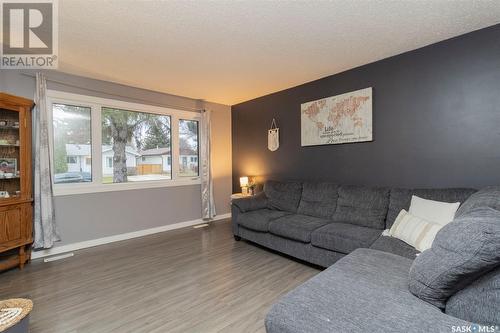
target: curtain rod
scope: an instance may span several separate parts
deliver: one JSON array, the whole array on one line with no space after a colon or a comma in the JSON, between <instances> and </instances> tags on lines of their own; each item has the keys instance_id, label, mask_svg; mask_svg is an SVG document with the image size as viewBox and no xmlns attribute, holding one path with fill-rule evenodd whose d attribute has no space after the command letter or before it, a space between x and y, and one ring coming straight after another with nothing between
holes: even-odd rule
<instances>
[{"instance_id":1,"label":"curtain rod","mask_svg":"<svg viewBox=\"0 0 500 333\"><path fill-rule=\"evenodd\" d=\"M148 100L126 96L121 95L113 93L109 93L94 89L80 86L69 83L62 81L46 77L46 80L54 83L61 84L66 86L98 93L121 98L125 98L150 105L171 108L180 110L189 111L202 112L204 108L194 108L178 106L161 103L155 103ZM36 78L36 74L21 72L21 75L28 76L26 77ZM145 89L148 91L154 93L163 94L160 92ZM196 103L201 103L205 101L200 100L196 100L195 99ZM180 96L176 97L184 98ZM141 88L136 88L137 89L143 89ZM116 82L112 84L117 84ZM136 87L132 87L130 88L134 88Z\"/></svg>"}]
</instances>

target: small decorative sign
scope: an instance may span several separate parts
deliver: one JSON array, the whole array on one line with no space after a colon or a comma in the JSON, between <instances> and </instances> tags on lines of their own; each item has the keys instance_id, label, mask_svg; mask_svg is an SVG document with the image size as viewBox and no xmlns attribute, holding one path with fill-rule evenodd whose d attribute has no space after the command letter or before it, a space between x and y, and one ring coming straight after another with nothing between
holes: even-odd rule
<instances>
[{"instance_id":1,"label":"small decorative sign","mask_svg":"<svg viewBox=\"0 0 500 333\"><path fill-rule=\"evenodd\" d=\"M372 87L301 104L301 142L303 146L350 143L371 141L373 140L372 125Z\"/></svg>"},{"instance_id":2,"label":"small decorative sign","mask_svg":"<svg viewBox=\"0 0 500 333\"><path fill-rule=\"evenodd\" d=\"M272 122L271 127L268 131L268 148L270 151L274 151L278 150L279 146L279 128L277 127L275 119L273 118Z\"/></svg>"}]
</instances>

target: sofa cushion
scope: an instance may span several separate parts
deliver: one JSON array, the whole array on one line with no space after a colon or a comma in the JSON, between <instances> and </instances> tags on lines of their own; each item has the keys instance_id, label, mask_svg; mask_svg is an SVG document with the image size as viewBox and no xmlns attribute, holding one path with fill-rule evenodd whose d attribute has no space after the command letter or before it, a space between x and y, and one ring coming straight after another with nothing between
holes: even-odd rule
<instances>
[{"instance_id":1,"label":"sofa cushion","mask_svg":"<svg viewBox=\"0 0 500 333\"><path fill-rule=\"evenodd\" d=\"M269 232L269 222L280 217L290 214L286 212L268 209L260 209L243 213L238 215L237 223L249 229L257 231L265 232Z\"/></svg>"},{"instance_id":2,"label":"sofa cushion","mask_svg":"<svg viewBox=\"0 0 500 333\"><path fill-rule=\"evenodd\" d=\"M459 318L483 325L500 326L500 267L483 276L468 286L449 298L446 304L445 312L450 315Z\"/></svg>"},{"instance_id":3,"label":"sofa cushion","mask_svg":"<svg viewBox=\"0 0 500 333\"><path fill-rule=\"evenodd\" d=\"M476 208L483 207L489 207L500 211L500 186L489 186L491 187L486 187L476 192L469 197L462 205L456 213L456 217L459 217L471 211Z\"/></svg>"},{"instance_id":4,"label":"sofa cushion","mask_svg":"<svg viewBox=\"0 0 500 333\"><path fill-rule=\"evenodd\" d=\"M305 243L274 235L268 232L267 233L250 230L240 226L239 231L239 235L244 239L254 242L263 246L299 259L325 268L330 266L345 255L340 253L315 247L310 243ZM278 279L275 283L281 283Z\"/></svg>"},{"instance_id":5,"label":"sofa cushion","mask_svg":"<svg viewBox=\"0 0 500 333\"><path fill-rule=\"evenodd\" d=\"M358 248L368 247L380 236L381 231L376 229L349 224L341 223L331 223L314 231L311 236L311 243L315 246L322 248L347 254Z\"/></svg>"},{"instance_id":6,"label":"sofa cushion","mask_svg":"<svg viewBox=\"0 0 500 333\"><path fill-rule=\"evenodd\" d=\"M402 210L396 219L393 225L389 231L389 235L403 241L421 252L430 248L437 233L443 226L439 224L430 222L430 221L420 218L409 213L405 210Z\"/></svg>"},{"instance_id":7,"label":"sofa cushion","mask_svg":"<svg viewBox=\"0 0 500 333\"><path fill-rule=\"evenodd\" d=\"M408 290L408 272L412 261L397 255L369 249L357 249L334 264L287 294L274 304L267 315L265 323L268 333L315 333L338 332L364 333L369 332L379 333L394 332L418 333L425 332L451 332L451 326L466 326L470 323L442 313L439 309L413 296Z\"/></svg>"},{"instance_id":8,"label":"sofa cushion","mask_svg":"<svg viewBox=\"0 0 500 333\"><path fill-rule=\"evenodd\" d=\"M269 232L278 236L307 243L311 242L311 232L331 222L328 220L310 216L296 214L292 214L277 219L270 222L269 227Z\"/></svg>"},{"instance_id":9,"label":"sofa cushion","mask_svg":"<svg viewBox=\"0 0 500 333\"><path fill-rule=\"evenodd\" d=\"M415 260L410 270L409 289L416 296L440 308L444 308L447 299L479 277L500 265L500 212L490 208L477 208L443 227L438 233L430 249L421 253Z\"/></svg>"},{"instance_id":10,"label":"sofa cushion","mask_svg":"<svg viewBox=\"0 0 500 333\"><path fill-rule=\"evenodd\" d=\"M274 181L267 181L264 185L264 191L268 199L268 208L286 211L295 213L297 210L301 196L302 190L302 184L298 182L284 182Z\"/></svg>"},{"instance_id":11,"label":"sofa cushion","mask_svg":"<svg viewBox=\"0 0 500 333\"><path fill-rule=\"evenodd\" d=\"M380 236L370 247L370 249L378 250L395 254L411 259L415 259L416 254L420 253L415 248L396 238L388 236Z\"/></svg>"},{"instance_id":12,"label":"sofa cushion","mask_svg":"<svg viewBox=\"0 0 500 333\"><path fill-rule=\"evenodd\" d=\"M464 203L475 191L474 189L457 188L443 189L406 189L396 188L390 190L390 199L386 222L386 228L390 229L396 218L402 209L409 210L412 196L413 194L421 198L425 199L451 203L456 202Z\"/></svg>"},{"instance_id":13,"label":"sofa cushion","mask_svg":"<svg viewBox=\"0 0 500 333\"><path fill-rule=\"evenodd\" d=\"M334 213L337 205L338 193L338 185L331 183L319 183L307 182L303 184L302 194L298 209L299 214L314 216L324 218L330 218Z\"/></svg>"},{"instance_id":14,"label":"sofa cushion","mask_svg":"<svg viewBox=\"0 0 500 333\"><path fill-rule=\"evenodd\" d=\"M359 186L339 186L339 196L336 210L332 218L334 222L347 223L379 229L384 229L386 216L389 203L389 190L384 188L374 188Z\"/></svg>"}]
</instances>

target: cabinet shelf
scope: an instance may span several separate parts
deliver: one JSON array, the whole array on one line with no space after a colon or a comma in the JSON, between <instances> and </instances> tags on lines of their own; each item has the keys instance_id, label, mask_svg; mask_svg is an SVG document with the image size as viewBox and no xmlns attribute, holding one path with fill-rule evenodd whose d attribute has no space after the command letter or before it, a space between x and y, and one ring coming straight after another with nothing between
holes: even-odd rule
<instances>
[{"instance_id":1,"label":"cabinet shelf","mask_svg":"<svg viewBox=\"0 0 500 333\"><path fill-rule=\"evenodd\" d=\"M31 127L31 109L34 102L23 98L1 93L0 94L0 192L0 198L0 270L17 265L21 268L30 258L30 245L32 241L32 216L33 212L32 197L32 186ZM24 124L20 128L18 124ZM7 194L10 197L2 197Z\"/></svg>"},{"instance_id":2,"label":"cabinet shelf","mask_svg":"<svg viewBox=\"0 0 500 333\"><path fill-rule=\"evenodd\" d=\"M33 199L28 199L24 198L21 196L12 196L14 197L4 198L0 198L0 207L13 205L22 204L29 204L31 207L31 203L33 202Z\"/></svg>"},{"instance_id":3,"label":"cabinet shelf","mask_svg":"<svg viewBox=\"0 0 500 333\"><path fill-rule=\"evenodd\" d=\"M1 197L0 196L0 201L10 200L12 201L16 201L20 199L21 197L18 195L11 195L11 196L7 198Z\"/></svg>"}]
</instances>

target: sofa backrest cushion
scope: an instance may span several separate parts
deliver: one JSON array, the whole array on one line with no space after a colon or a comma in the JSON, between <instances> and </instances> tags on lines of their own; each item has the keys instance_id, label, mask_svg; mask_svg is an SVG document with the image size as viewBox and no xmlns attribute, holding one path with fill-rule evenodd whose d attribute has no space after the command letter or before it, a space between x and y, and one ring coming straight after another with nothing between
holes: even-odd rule
<instances>
[{"instance_id":1,"label":"sofa backrest cushion","mask_svg":"<svg viewBox=\"0 0 500 333\"><path fill-rule=\"evenodd\" d=\"M378 188L359 186L339 186L339 196L337 204L337 208L331 219L335 222L348 223L378 229L384 229L386 215L389 203L389 189L385 188Z\"/></svg>"},{"instance_id":2,"label":"sofa backrest cushion","mask_svg":"<svg viewBox=\"0 0 500 333\"><path fill-rule=\"evenodd\" d=\"M483 276L472 283L449 298L446 304L445 310L446 314L465 320L483 325L492 326L500 326L500 268L498 268Z\"/></svg>"},{"instance_id":3,"label":"sofa backrest cushion","mask_svg":"<svg viewBox=\"0 0 500 333\"><path fill-rule=\"evenodd\" d=\"M408 211L410 206L412 195L425 199L451 203L458 202L463 203L476 191L473 189L460 188L440 189L409 189L395 188L390 190L390 196L389 207L386 222L386 228L390 229L399 213L404 209Z\"/></svg>"},{"instance_id":4,"label":"sofa backrest cushion","mask_svg":"<svg viewBox=\"0 0 500 333\"><path fill-rule=\"evenodd\" d=\"M500 211L486 207L475 209L447 224L438 232L431 248L423 252L414 260L409 273L409 289L416 297L443 309L448 298L481 276L494 269L500 265Z\"/></svg>"},{"instance_id":5,"label":"sofa backrest cushion","mask_svg":"<svg viewBox=\"0 0 500 333\"><path fill-rule=\"evenodd\" d=\"M303 184L302 194L297 213L312 216L324 218L330 218L334 213L336 209L338 197L338 185L332 183L320 182L315 183L313 182L307 182Z\"/></svg>"},{"instance_id":6,"label":"sofa backrest cushion","mask_svg":"<svg viewBox=\"0 0 500 333\"><path fill-rule=\"evenodd\" d=\"M269 180L265 182L264 187L264 192L268 199L268 208L286 211L296 213L299 203L301 197L302 189L302 183L289 181L285 182Z\"/></svg>"},{"instance_id":7,"label":"sofa backrest cushion","mask_svg":"<svg viewBox=\"0 0 500 333\"><path fill-rule=\"evenodd\" d=\"M464 202L456 213L456 217L460 217L474 209L480 207L489 207L500 211L500 186L489 186L491 187L486 187L478 191L473 194Z\"/></svg>"}]
</instances>

